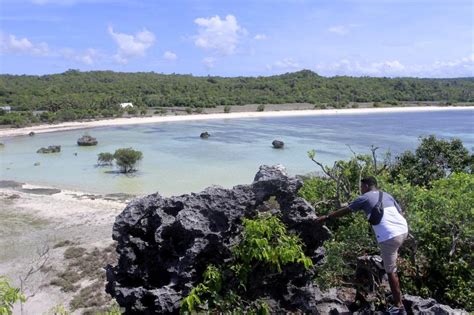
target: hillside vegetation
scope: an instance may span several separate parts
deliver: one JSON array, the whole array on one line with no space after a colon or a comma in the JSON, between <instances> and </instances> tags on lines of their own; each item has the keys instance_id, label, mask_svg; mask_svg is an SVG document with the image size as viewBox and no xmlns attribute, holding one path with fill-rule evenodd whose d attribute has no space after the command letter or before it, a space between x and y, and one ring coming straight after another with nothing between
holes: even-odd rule
<instances>
[{"instance_id":1,"label":"hillside vegetation","mask_svg":"<svg viewBox=\"0 0 474 315\"><path fill-rule=\"evenodd\" d=\"M0 75L0 106L13 106L17 110L47 110L53 112L66 108L100 110L106 109L123 102L132 102L139 106L158 107L177 106L210 107L221 105L304 103L332 103L337 104L351 102L388 102L395 106L397 101L425 101L466 102L474 101L474 78L440 79L348 77L336 77L326 78L308 70L267 77L195 77L191 75L168 75L153 73L119 73L108 71L81 72L77 70L70 70L60 74L37 76Z\"/></svg>"}]
</instances>

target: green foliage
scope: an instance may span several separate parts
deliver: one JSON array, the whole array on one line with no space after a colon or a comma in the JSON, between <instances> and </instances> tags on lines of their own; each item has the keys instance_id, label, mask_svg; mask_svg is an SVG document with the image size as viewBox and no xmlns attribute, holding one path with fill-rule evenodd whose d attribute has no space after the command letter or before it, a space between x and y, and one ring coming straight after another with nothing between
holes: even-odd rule
<instances>
[{"instance_id":1,"label":"green foliage","mask_svg":"<svg viewBox=\"0 0 474 315\"><path fill-rule=\"evenodd\" d=\"M391 176L394 178L401 176L405 177L411 184L415 185L428 186L431 181L445 177L454 172L471 172L474 168L474 155L470 154L459 139L454 139L450 141L438 139L433 135L421 139L421 142L415 152L407 151L396 158L396 162L391 168Z\"/></svg>"},{"instance_id":2,"label":"green foliage","mask_svg":"<svg viewBox=\"0 0 474 315\"><path fill-rule=\"evenodd\" d=\"M114 154L114 158L116 162L117 165L122 173L128 173L134 171L134 167L136 166L137 162L141 160L143 157L143 155L141 151L137 151L132 149L133 148L120 148L122 149L117 149Z\"/></svg>"},{"instance_id":3,"label":"green foliage","mask_svg":"<svg viewBox=\"0 0 474 315\"><path fill-rule=\"evenodd\" d=\"M114 158L114 154L107 152L103 152L98 154L98 162L97 160L98 165L102 166L103 165L111 165L113 162Z\"/></svg>"},{"instance_id":4,"label":"green foliage","mask_svg":"<svg viewBox=\"0 0 474 315\"><path fill-rule=\"evenodd\" d=\"M312 261L303 253L303 245L298 237L287 233L285 225L275 216L265 218L260 218L255 220L243 219L244 230L242 242L233 249L236 258L240 261L243 267L241 271L245 274L251 271L252 264L256 261L266 263L271 268L281 273L281 266L291 263L302 263L307 268L312 267Z\"/></svg>"},{"instance_id":5,"label":"green foliage","mask_svg":"<svg viewBox=\"0 0 474 315\"><path fill-rule=\"evenodd\" d=\"M474 206L474 174L456 173L449 177L433 181L430 189L396 184L388 187L394 189L396 195L404 195L409 200L405 200L407 217L411 232L416 240L416 249L405 248L404 260L400 270L404 286L408 288L412 294L418 294L431 297L448 304L463 307L470 311L474 310L474 273L472 267L474 263L474 254L472 250L474 246ZM412 189L415 193L408 191Z\"/></svg>"},{"instance_id":6,"label":"green foliage","mask_svg":"<svg viewBox=\"0 0 474 315\"><path fill-rule=\"evenodd\" d=\"M314 177L306 179L300 195L315 205L316 211L320 214L335 210L339 196L343 204L353 198L352 194L337 194L337 187L348 183L352 193L356 188L354 180L362 176L378 173L377 178L381 189L392 194L404 210L414 241L407 241L400 254L399 271L403 292L437 299L440 302L473 311L473 298L474 276L473 272L474 256L472 249L474 245L474 193L474 178L471 165L466 161L472 157L459 140L445 141L432 137L423 139L415 154L406 152L400 157L396 157L394 165L388 165L388 172L383 168L376 171L375 165L364 158L360 161L358 156L353 157L352 161L338 161L333 166L339 168L335 174L333 168L323 167L326 177ZM325 262L318 270L316 281L323 288L347 284L353 281L354 269L356 258L361 255L377 253L378 249L368 223L363 215L357 214L326 223L333 232L334 238L323 243L326 251ZM405 174L424 174L423 176L407 178ZM315 161L316 154L313 150L308 156ZM405 159L410 153L413 159Z\"/></svg>"},{"instance_id":7,"label":"green foliage","mask_svg":"<svg viewBox=\"0 0 474 315\"><path fill-rule=\"evenodd\" d=\"M225 106L224 107L224 113L230 113L231 109L231 106L227 105Z\"/></svg>"},{"instance_id":8,"label":"green foliage","mask_svg":"<svg viewBox=\"0 0 474 315\"><path fill-rule=\"evenodd\" d=\"M192 114L193 110L193 108L191 107L186 107L185 111L186 111L187 114Z\"/></svg>"},{"instance_id":9,"label":"green foliage","mask_svg":"<svg viewBox=\"0 0 474 315\"><path fill-rule=\"evenodd\" d=\"M283 266L294 263L303 265L306 270L313 266L312 260L303 253L303 245L298 236L289 234L284 224L275 216L252 219L243 219L243 232L241 242L232 249L232 259L219 269L212 265L208 266L203 276L203 281L197 284L181 302L181 313L186 313L206 310L214 312L223 313L270 314L269 306L264 302L254 298L250 300L245 297L246 288L257 270L262 270L257 268L262 266L276 272L281 272ZM234 287L228 287L224 292L222 283L233 283Z\"/></svg>"},{"instance_id":10,"label":"green foliage","mask_svg":"<svg viewBox=\"0 0 474 315\"><path fill-rule=\"evenodd\" d=\"M265 109L265 105L264 104L260 104L259 106L258 104L257 111L258 112L263 112Z\"/></svg>"},{"instance_id":11,"label":"green foliage","mask_svg":"<svg viewBox=\"0 0 474 315\"><path fill-rule=\"evenodd\" d=\"M21 293L19 288L15 288L10 285L8 281L5 276L0 276L0 315L8 315L12 314L13 305L17 302L21 301L24 302L26 301L26 297Z\"/></svg>"}]
</instances>

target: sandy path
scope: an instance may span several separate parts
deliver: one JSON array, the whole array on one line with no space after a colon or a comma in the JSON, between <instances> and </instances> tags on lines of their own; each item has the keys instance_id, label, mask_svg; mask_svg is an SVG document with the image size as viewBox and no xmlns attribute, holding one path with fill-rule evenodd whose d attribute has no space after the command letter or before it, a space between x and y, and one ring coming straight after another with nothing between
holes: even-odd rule
<instances>
[{"instance_id":1,"label":"sandy path","mask_svg":"<svg viewBox=\"0 0 474 315\"><path fill-rule=\"evenodd\" d=\"M67 130L84 129L99 127L115 126L180 121L191 121L221 119L244 118L275 117L289 117L319 115L317 116L330 115L361 114L374 113L418 112L423 111L429 112L451 110L465 110L467 109L474 110L474 106L458 106L454 107L442 106L438 107L432 106L420 106L416 107L401 107L379 108L334 109L316 110L300 110L278 111L252 112L218 113L190 115L164 116L121 118L81 122L70 122L51 125L41 125L17 129L0 129L0 137L5 137L26 135L32 131L36 133L54 132Z\"/></svg>"},{"instance_id":2,"label":"sandy path","mask_svg":"<svg viewBox=\"0 0 474 315\"><path fill-rule=\"evenodd\" d=\"M48 263L55 270L61 270L65 266L63 254L66 247L53 248L59 242L67 240L86 248L105 247L111 243L112 228L116 215L120 213L126 205L125 201L117 200L105 200L101 195L94 195L71 191L64 191L49 195L21 191L22 186L0 188L0 253L0 274L9 277L13 285L19 286L19 276L26 274L30 266L38 257L37 251L47 244L50 248ZM58 287L52 286L47 286L54 276L53 272L46 273L38 272L28 280L26 294L31 295L24 306L25 314L42 314L54 306L60 304L67 306L72 295L60 291ZM33 189L38 187L23 184L23 189ZM15 314L19 314L19 307L15 307Z\"/></svg>"}]
</instances>

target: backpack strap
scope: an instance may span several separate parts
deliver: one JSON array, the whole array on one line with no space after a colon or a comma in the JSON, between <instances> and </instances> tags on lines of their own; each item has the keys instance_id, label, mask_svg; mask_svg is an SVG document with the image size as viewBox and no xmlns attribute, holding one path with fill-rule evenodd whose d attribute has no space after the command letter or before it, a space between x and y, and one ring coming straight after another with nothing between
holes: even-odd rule
<instances>
[{"instance_id":1,"label":"backpack strap","mask_svg":"<svg viewBox=\"0 0 474 315\"><path fill-rule=\"evenodd\" d=\"M383 191L379 191L379 196L378 203L382 204L383 195Z\"/></svg>"}]
</instances>

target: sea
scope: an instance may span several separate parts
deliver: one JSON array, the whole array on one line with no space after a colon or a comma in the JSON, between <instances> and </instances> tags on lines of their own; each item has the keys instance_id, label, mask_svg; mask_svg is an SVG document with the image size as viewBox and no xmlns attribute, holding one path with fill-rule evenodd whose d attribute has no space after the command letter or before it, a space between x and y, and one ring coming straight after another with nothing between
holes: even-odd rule
<instances>
[{"instance_id":1,"label":"sea","mask_svg":"<svg viewBox=\"0 0 474 315\"><path fill-rule=\"evenodd\" d=\"M251 183L260 166L282 164L290 175L303 175L319 173L319 167L308 158L308 150L316 151L315 159L330 167L336 160L347 159L356 154L371 154L371 147L375 145L378 160L382 161L388 154L393 158L404 151L417 149L421 137L432 135L444 139L459 138L470 151L474 151L474 108L456 111L375 113L315 116L279 117L189 121L134 125L65 131L0 139L5 144L0 149L0 179L18 181L31 184L102 194L120 193L142 195L158 192L162 195L169 196L201 191L209 186L216 185L229 188L235 185ZM142 151L143 159L138 163L136 172L129 174L119 174L115 166L97 167L97 155L102 152L114 152L117 148L129 148ZM98 139L98 146L79 147L76 140L85 133ZM45 154L36 153L37 149L50 145L61 145L61 153ZM284 149L273 149L272 140L284 141ZM211 135L208 139L201 139L200 134L206 131Z\"/></svg>"}]
</instances>

